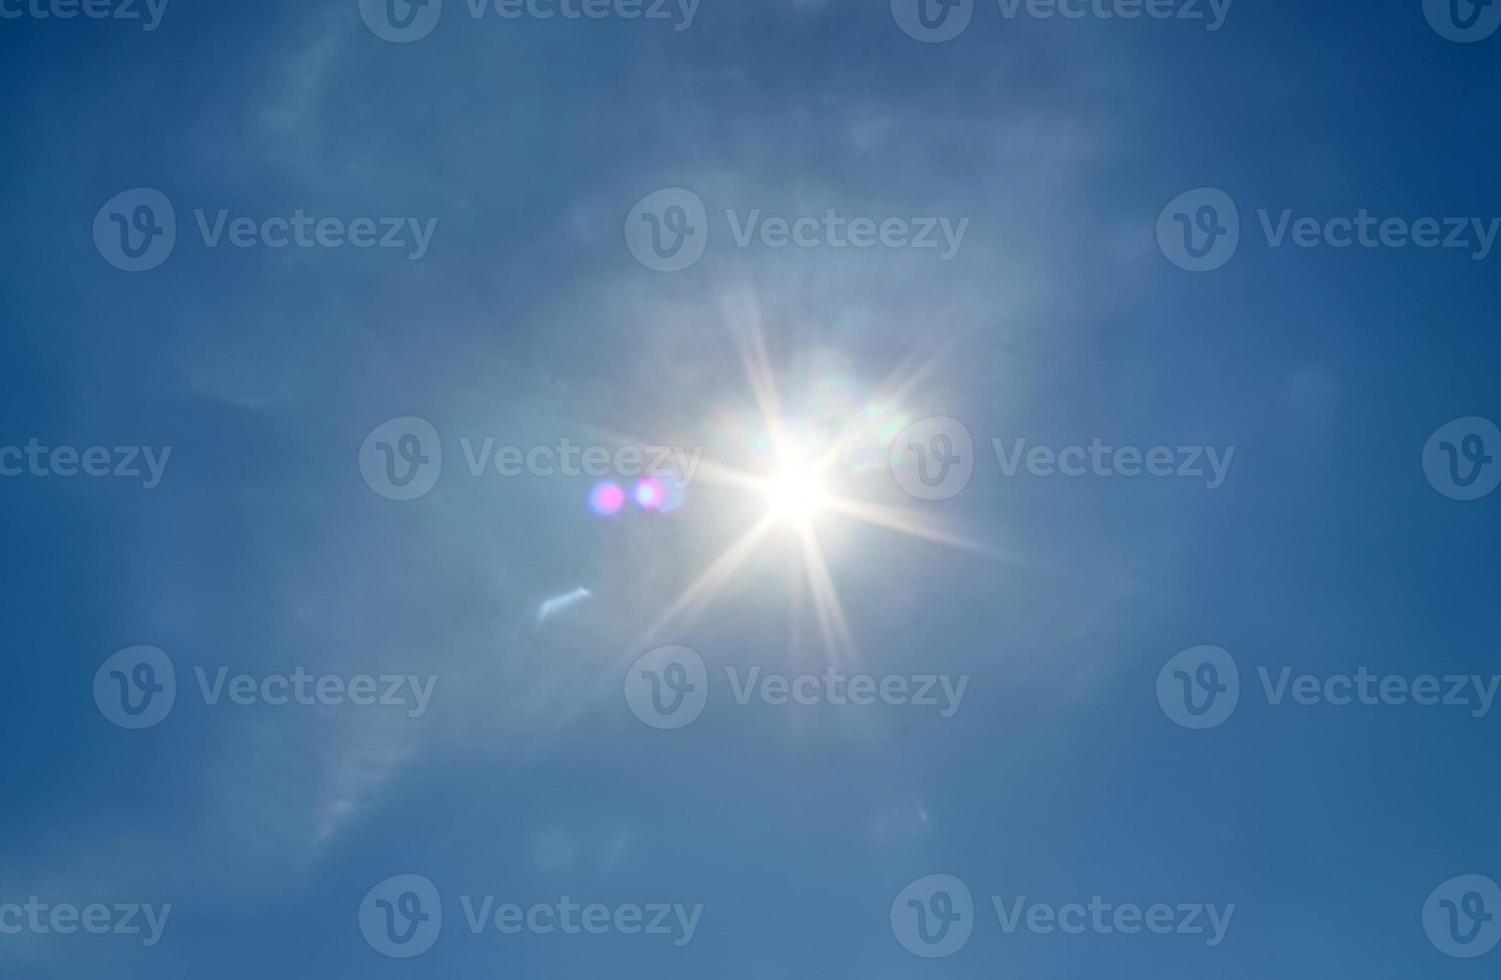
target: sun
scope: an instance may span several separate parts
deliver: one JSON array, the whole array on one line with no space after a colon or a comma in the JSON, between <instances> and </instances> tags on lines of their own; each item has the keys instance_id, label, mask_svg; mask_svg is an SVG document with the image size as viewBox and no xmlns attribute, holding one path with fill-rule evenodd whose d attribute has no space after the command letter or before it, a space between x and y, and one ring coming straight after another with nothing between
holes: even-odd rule
<instances>
[{"instance_id":1,"label":"sun","mask_svg":"<svg viewBox=\"0 0 1501 980\"><path fill-rule=\"evenodd\" d=\"M784 465L766 481L763 491L766 499L769 515L781 521L796 524L809 524L827 505L829 496L818 474L816 466L810 462L797 462Z\"/></svg>"},{"instance_id":2,"label":"sun","mask_svg":"<svg viewBox=\"0 0 1501 980\"><path fill-rule=\"evenodd\" d=\"M848 495L844 489L851 475L838 469L857 457L870 438L870 419L892 414L879 407L897 405L939 360L936 355L925 365L901 368L870 397L869 408L824 432L805 427L785 413L758 317L752 315L737 334L741 358L761 423L768 468L751 471L702 459L695 479L755 494L765 509L700 572L631 646L641 650L680 619L694 616L715 600L734 576L765 544L777 528L790 532L797 542L802 584L830 659L850 654L855 649L851 632L820 538L821 524L852 520L873 528L993 557L1010 557L964 535L947 530L919 512Z\"/></svg>"}]
</instances>

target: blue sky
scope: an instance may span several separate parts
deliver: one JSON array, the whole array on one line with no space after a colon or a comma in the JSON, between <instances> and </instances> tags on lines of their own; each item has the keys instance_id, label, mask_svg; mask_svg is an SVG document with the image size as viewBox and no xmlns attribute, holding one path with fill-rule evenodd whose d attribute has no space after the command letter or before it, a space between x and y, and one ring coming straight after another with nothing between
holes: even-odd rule
<instances>
[{"instance_id":1,"label":"blue sky","mask_svg":"<svg viewBox=\"0 0 1501 980\"><path fill-rule=\"evenodd\" d=\"M686 30L673 20L477 18L452 0L428 37L391 44L369 29L355 0L169 5L152 31L126 20L45 19L0 0L0 74L6 95L0 290L0 447L92 447L170 450L160 477L0 476L7 634L0 904L136 904L173 907L158 944L127 935L0 934L0 975L35 978L532 976L765 977L1482 977L1501 955L1455 958L1425 931L1424 902L1461 874L1501 880L1494 715L1452 705L1272 703L1259 675L1494 676L1500 495L1460 502L1424 475L1425 446L1451 419L1500 419L1497 262L1460 249L1273 245L1258 216L1501 219L1493 119L1501 35L1464 45L1442 38L1416 0L1380 5L1233 4L1216 31L1192 20L1043 19L978 0L962 35L933 45L907 36L885 1L703 0ZM658 446L701 452L702 468L670 512L590 513L591 476L470 474L468 455L489 438L499 447ZM712 597L665 614L768 508L757 488L784 433L853 436L878 466L834 462L825 488L929 537L878 526L819 500L781 514ZM1113 903L1235 906L1222 943L1195 936L1005 932L990 899L1061 905L1098 896ZM689 942L658 935L471 932L463 900L702 908ZM1225 479L1012 473L992 446L1028 445L1234 448ZM194 671L435 680L429 705L207 703ZM849 676L968 679L953 715L915 704L736 703L738 680L834 670ZM736 225L833 211L847 219L968 222L958 249L740 246ZM209 244L193 215L289 219L306 215L431 229L426 249ZM1239 249L1209 272L1178 268L1154 235L1168 202L1199 188L1221 189L1238 207ZM891 918L904 888L935 873L958 877L974 895L973 937L950 956L913 956ZM108 657L143 645L169 656L178 689L170 716L140 731L120 727L91 693ZM945 499L918 500L886 451L909 423L952 417L974 441L972 478ZM1169 659L1207 644L1239 665L1240 703L1216 728L1184 728L1155 692ZM703 716L677 730L644 725L627 693L640 657L664 645L690 647L705 666ZM676 273L646 268L623 234L648 194L681 187L704 203L704 254ZM172 202L177 243L156 269L123 272L93 234L115 196L144 187ZM421 875L440 896L442 933L418 958L386 957L360 926L383 881ZM414 416L442 443L431 490L409 501L382 494L379 426ZM803 533L814 534L849 636L828 640ZM779 389L777 412L754 397L765 376Z\"/></svg>"}]
</instances>

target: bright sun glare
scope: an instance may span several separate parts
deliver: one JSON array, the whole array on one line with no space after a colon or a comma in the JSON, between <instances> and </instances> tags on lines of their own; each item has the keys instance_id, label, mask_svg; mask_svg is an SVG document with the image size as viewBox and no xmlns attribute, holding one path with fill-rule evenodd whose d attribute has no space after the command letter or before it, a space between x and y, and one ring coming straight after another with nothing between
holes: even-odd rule
<instances>
[{"instance_id":1,"label":"bright sun glare","mask_svg":"<svg viewBox=\"0 0 1501 980\"><path fill-rule=\"evenodd\" d=\"M768 481L765 490L770 514L781 520L794 523L808 523L823 507L828 497L819 478L814 464L805 462L786 465Z\"/></svg>"},{"instance_id":2,"label":"bright sun glare","mask_svg":"<svg viewBox=\"0 0 1501 980\"><path fill-rule=\"evenodd\" d=\"M698 479L757 493L765 502L766 512L738 535L686 588L638 641L636 647L642 647L680 617L689 616L710 603L778 526L794 530L799 546L803 579L826 650L836 657L853 649L848 622L820 542L818 527L827 518L853 519L870 526L945 545L985 553L989 550L965 537L942 530L911 510L848 497L825 479L837 461L846 458L862 431L858 425L833 433L827 442L810 441L787 429L778 389L758 321L753 316L740 335L741 357L776 466L770 472L754 473L704 460L699 470ZM928 370L924 367L900 373L879 390L873 404L897 404Z\"/></svg>"}]
</instances>

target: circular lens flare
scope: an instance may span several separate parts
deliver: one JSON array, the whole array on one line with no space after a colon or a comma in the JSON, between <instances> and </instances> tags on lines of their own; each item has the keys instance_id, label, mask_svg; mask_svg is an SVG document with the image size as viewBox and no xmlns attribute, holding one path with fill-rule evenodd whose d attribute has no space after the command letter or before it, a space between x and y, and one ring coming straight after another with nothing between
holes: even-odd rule
<instances>
[{"instance_id":1,"label":"circular lens flare","mask_svg":"<svg viewBox=\"0 0 1501 980\"><path fill-rule=\"evenodd\" d=\"M596 486L590 494L590 507L598 515L604 517L614 516L620 512L626 503L626 495L624 490L618 485L612 482L606 482Z\"/></svg>"},{"instance_id":2,"label":"circular lens flare","mask_svg":"<svg viewBox=\"0 0 1501 980\"><path fill-rule=\"evenodd\" d=\"M634 495L636 503L642 510L658 510L662 509L667 500L667 490L661 481L653 476L641 479L636 485Z\"/></svg>"}]
</instances>

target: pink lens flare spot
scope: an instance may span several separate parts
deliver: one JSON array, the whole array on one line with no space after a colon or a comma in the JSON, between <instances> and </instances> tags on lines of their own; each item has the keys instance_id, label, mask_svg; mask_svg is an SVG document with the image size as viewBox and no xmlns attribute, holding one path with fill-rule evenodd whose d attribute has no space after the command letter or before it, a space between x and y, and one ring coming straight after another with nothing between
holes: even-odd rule
<instances>
[{"instance_id":1,"label":"pink lens flare spot","mask_svg":"<svg viewBox=\"0 0 1501 980\"><path fill-rule=\"evenodd\" d=\"M590 507L597 514L604 517L613 516L619 513L626 504L626 492L618 485L612 482L606 482L595 487L590 496Z\"/></svg>"},{"instance_id":2,"label":"pink lens flare spot","mask_svg":"<svg viewBox=\"0 0 1501 980\"><path fill-rule=\"evenodd\" d=\"M666 488L660 480L654 477L646 477L637 482L635 489L635 500L638 506L645 510L657 510L662 508L667 500L667 493Z\"/></svg>"}]
</instances>

